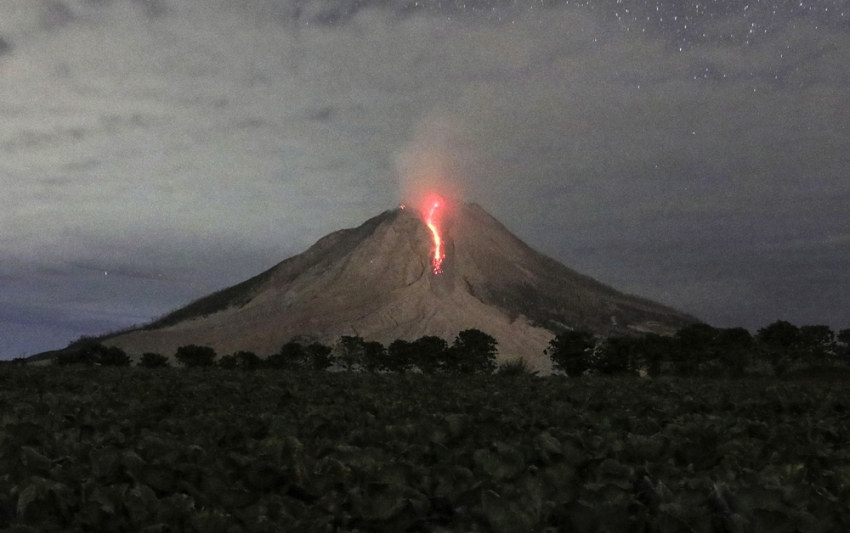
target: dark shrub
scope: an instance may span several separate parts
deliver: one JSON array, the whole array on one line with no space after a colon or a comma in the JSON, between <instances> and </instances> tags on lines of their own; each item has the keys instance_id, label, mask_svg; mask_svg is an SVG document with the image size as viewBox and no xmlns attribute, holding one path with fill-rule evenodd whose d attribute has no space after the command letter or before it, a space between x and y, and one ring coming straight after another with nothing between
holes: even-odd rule
<instances>
[{"instance_id":1,"label":"dark shrub","mask_svg":"<svg viewBox=\"0 0 850 533\"><path fill-rule=\"evenodd\" d=\"M802 339L800 329L787 321L778 320L757 331L756 338L759 343L762 354L770 363L775 375L780 376L786 372L797 357L797 348Z\"/></svg>"},{"instance_id":2,"label":"dark shrub","mask_svg":"<svg viewBox=\"0 0 850 533\"><path fill-rule=\"evenodd\" d=\"M54 364L62 365L79 364L92 365L96 364L104 366L130 366L131 360L123 350L117 347L108 347L98 343L86 343L79 348L69 353L58 356L54 361Z\"/></svg>"},{"instance_id":3,"label":"dark shrub","mask_svg":"<svg viewBox=\"0 0 850 533\"><path fill-rule=\"evenodd\" d=\"M139 367L148 368L161 368L169 366L169 361L166 356L155 353L147 352L142 355L138 365Z\"/></svg>"},{"instance_id":4,"label":"dark shrub","mask_svg":"<svg viewBox=\"0 0 850 533\"><path fill-rule=\"evenodd\" d=\"M176 359L184 366L188 368L201 367L208 367L213 365L215 360L216 354L215 350L211 347L194 345L186 345L178 348L175 354Z\"/></svg>"},{"instance_id":5,"label":"dark shrub","mask_svg":"<svg viewBox=\"0 0 850 533\"><path fill-rule=\"evenodd\" d=\"M640 342L638 357L638 367L645 370L649 376L655 377L659 376L669 367L668 363L673 359L676 350L675 341L672 337L667 337L652 333L647 333Z\"/></svg>"},{"instance_id":6,"label":"dark shrub","mask_svg":"<svg viewBox=\"0 0 850 533\"><path fill-rule=\"evenodd\" d=\"M734 328L720 329L716 339L717 348L719 355L719 359L728 376L735 377L740 377L744 375L745 369L750 362L754 344L754 340L751 334L746 329L739 327Z\"/></svg>"},{"instance_id":7,"label":"dark shrub","mask_svg":"<svg viewBox=\"0 0 850 533\"><path fill-rule=\"evenodd\" d=\"M72 365L94 365L95 362L92 354L88 351L83 350L79 350L70 353L62 354L53 359L53 364L61 366Z\"/></svg>"},{"instance_id":8,"label":"dark shrub","mask_svg":"<svg viewBox=\"0 0 850 533\"><path fill-rule=\"evenodd\" d=\"M279 352L268 357L265 361L265 366L277 369L293 369L298 368L304 365L306 357L306 352L303 346L297 341L291 340L282 346Z\"/></svg>"},{"instance_id":9,"label":"dark shrub","mask_svg":"<svg viewBox=\"0 0 850 533\"><path fill-rule=\"evenodd\" d=\"M555 369L565 372L569 377L579 377L591 367L591 357L596 343L592 333L585 331L575 330L560 333L551 340L546 352L552 362Z\"/></svg>"},{"instance_id":10,"label":"dark shrub","mask_svg":"<svg viewBox=\"0 0 850 533\"><path fill-rule=\"evenodd\" d=\"M255 353L250 351L238 351L233 356L236 360L237 367L243 370L253 370L260 367L264 361Z\"/></svg>"},{"instance_id":11,"label":"dark shrub","mask_svg":"<svg viewBox=\"0 0 850 533\"><path fill-rule=\"evenodd\" d=\"M92 350L95 363L105 366L128 366L131 364L131 360L123 350L117 347L106 347L102 345L97 345Z\"/></svg>"},{"instance_id":12,"label":"dark shrub","mask_svg":"<svg viewBox=\"0 0 850 533\"><path fill-rule=\"evenodd\" d=\"M531 369L526 360L520 357L505 362L499 365L497 372L498 375L510 377L515 376L534 376L538 374L538 372Z\"/></svg>"},{"instance_id":13,"label":"dark shrub","mask_svg":"<svg viewBox=\"0 0 850 533\"><path fill-rule=\"evenodd\" d=\"M636 373L639 359L641 338L626 336L614 336L605 340L594 354L590 370L605 375L616 375Z\"/></svg>"},{"instance_id":14,"label":"dark shrub","mask_svg":"<svg viewBox=\"0 0 850 533\"><path fill-rule=\"evenodd\" d=\"M234 355L225 355L218 360L217 365L219 368L228 369L236 369L238 366L238 361Z\"/></svg>"}]
</instances>

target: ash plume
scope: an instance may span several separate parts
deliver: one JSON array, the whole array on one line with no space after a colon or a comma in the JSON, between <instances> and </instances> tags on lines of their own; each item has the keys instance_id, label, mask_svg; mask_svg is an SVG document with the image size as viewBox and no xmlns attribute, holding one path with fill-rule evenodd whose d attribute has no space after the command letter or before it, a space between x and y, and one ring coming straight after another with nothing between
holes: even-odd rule
<instances>
[{"instance_id":1,"label":"ash plume","mask_svg":"<svg viewBox=\"0 0 850 533\"><path fill-rule=\"evenodd\" d=\"M462 202L465 192L469 190L472 180L481 176L482 161L473 138L459 117L447 112L433 112L422 119L418 125L412 140L397 158L396 162L399 184L399 195L402 203L420 207L428 195L437 194L454 202Z\"/></svg>"}]
</instances>

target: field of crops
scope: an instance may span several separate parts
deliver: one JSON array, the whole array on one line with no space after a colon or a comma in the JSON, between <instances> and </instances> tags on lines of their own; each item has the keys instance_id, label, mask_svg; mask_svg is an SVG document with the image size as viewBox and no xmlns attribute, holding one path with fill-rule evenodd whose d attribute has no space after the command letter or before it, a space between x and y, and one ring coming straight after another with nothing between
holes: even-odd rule
<instances>
[{"instance_id":1,"label":"field of crops","mask_svg":"<svg viewBox=\"0 0 850 533\"><path fill-rule=\"evenodd\" d=\"M465 532L580 531L738 532L850 531L850 392L842 382L751 380L741 381L536 378L532 377L260 372L170 369L4 366L0 367L0 531L195 531L202 532L461 531Z\"/></svg>"}]
</instances>

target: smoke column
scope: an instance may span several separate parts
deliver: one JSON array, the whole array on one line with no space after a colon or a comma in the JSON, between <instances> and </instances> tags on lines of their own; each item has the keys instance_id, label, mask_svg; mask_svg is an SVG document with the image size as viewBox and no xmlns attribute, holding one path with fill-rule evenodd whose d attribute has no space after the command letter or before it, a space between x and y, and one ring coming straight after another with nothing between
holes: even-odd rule
<instances>
[{"instance_id":1,"label":"smoke column","mask_svg":"<svg viewBox=\"0 0 850 533\"><path fill-rule=\"evenodd\" d=\"M447 113L433 113L422 120L418 126L412 141L397 159L397 164L401 201L415 207L421 212L425 212L431 207L428 203L432 195L438 195L455 202L462 201L465 182L475 159L471 141L460 120Z\"/></svg>"}]
</instances>

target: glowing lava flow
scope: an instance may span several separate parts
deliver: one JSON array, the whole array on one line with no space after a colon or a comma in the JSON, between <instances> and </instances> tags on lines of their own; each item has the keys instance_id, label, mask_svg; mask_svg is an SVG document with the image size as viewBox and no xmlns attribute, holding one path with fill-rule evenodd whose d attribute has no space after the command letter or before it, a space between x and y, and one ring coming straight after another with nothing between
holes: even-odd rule
<instances>
[{"instance_id":1,"label":"glowing lava flow","mask_svg":"<svg viewBox=\"0 0 850 533\"><path fill-rule=\"evenodd\" d=\"M438 225L438 218L439 212L443 205L442 199L439 196L429 199L429 206L425 215L425 222L432 234L434 245L432 264L434 274L442 274L442 263L445 256L442 240Z\"/></svg>"}]
</instances>

